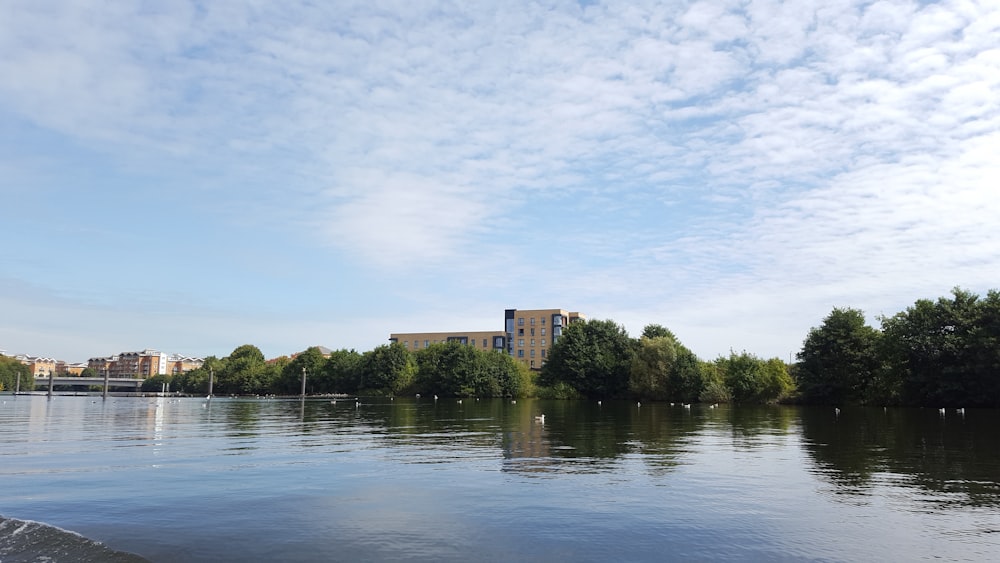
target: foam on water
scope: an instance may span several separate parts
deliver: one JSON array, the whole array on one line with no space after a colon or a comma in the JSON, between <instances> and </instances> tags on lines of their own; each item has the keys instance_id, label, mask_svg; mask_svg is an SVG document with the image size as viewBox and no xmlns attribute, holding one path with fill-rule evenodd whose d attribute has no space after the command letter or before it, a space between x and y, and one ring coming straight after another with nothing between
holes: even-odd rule
<instances>
[{"instance_id":1,"label":"foam on water","mask_svg":"<svg viewBox=\"0 0 1000 563\"><path fill-rule=\"evenodd\" d=\"M86 538L76 533L40 523L0 517L0 559L3 563L26 562L51 563L66 562L109 562L138 563L148 561L134 554L113 550L102 544Z\"/></svg>"}]
</instances>

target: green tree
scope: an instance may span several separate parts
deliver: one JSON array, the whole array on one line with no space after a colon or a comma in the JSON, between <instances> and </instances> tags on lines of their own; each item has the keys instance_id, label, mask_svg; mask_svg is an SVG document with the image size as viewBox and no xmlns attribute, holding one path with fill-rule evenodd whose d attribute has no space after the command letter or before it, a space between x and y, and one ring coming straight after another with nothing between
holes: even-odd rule
<instances>
[{"instance_id":1,"label":"green tree","mask_svg":"<svg viewBox=\"0 0 1000 563\"><path fill-rule=\"evenodd\" d=\"M779 400L792 389L792 382L785 364L779 359L763 360L752 354L745 352L738 354L731 352L729 356L719 358L716 363L733 401L745 403L766 403Z\"/></svg>"},{"instance_id":2,"label":"green tree","mask_svg":"<svg viewBox=\"0 0 1000 563\"><path fill-rule=\"evenodd\" d=\"M531 370L508 355L497 351L485 351L457 342L446 342L433 344L414 353L417 369L413 388L421 393L453 397L522 397L532 389Z\"/></svg>"},{"instance_id":3,"label":"green tree","mask_svg":"<svg viewBox=\"0 0 1000 563\"><path fill-rule=\"evenodd\" d=\"M221 372L216 372L216 394L256 394L265 393L269 386L271 378L275 375L274 370L267 365L263 353L255 346L247 344L237 347L224 361Z\"/></svg>"},{"instance_id":4,"label":"green tree","mask_svg":"<svg viewBox=\"0 0 1000 563\"><path fill-rule=\"evenodd\" d=\"M623 327L611 320L590 320L571 323L552 345L547 362L543 365L538 383L552 388L562 382L584 396L592 398L608 398L623 397L628 390L630 370L635 344Z\"/></svg>"},{"instance_id":5,"label":"green tree","mask_svg":"<svg viewBox=\"0 0 1000 563\"><path fill-rule=\"evenodd\" d=\"M169 387L172 383L172 376L165 374L156 374L145 379L141 386L141 391L146 392L154 392L158 393ZM179 391L175 388L172 388L171 391Z\"/></svg>"},{"instance_id":6,"label":"green tree","mask_svg":"<svg viewBox=\"0 0 1000 563\"><path fill-rule=\"evenodd\" d=\"M0 390L16 391L18 387L18 379L20 379L20 387L21 391L30 391L34 389L34 381L31 375L30 368L14 358L0 355Z\"/></svg>"},{"instance_id":7,"label":"green tree","mask_svg":"<svg viewBox=\"0 0 1000 563\"><path fill-rule=\"evenodd\" d=\"M821 325L810 330L797 357L799 363L796 370L797 384L801 400L808 403L839 404L864 404L886 399L878 383L880 361L878 351L880 332L865 324L864 314L859 310L847 308L834 308Z\"/></svg>"},{"instance_id":8,"label":"green tree","mask_svg":"<svg viewBox=\"0 0 1000 563\"><path fill-rule=\"evenodd\" d=\"M677 360L676 344L672 336L658 336L648 337L644 336L639 342L632 359L630 371L629 386L631 392L638 397L653 400L666 400L670 394L670 374Z\"/></svg>"},{"instance_id":9,"label":"green tree","mask_svg":"<svg viewBox=\"0 0 1000 563\"><path fill-rule=\"evenodd\" d=\"M88 367L83 369L80 375L82 377L86 377L90 378L99 377L97 370L91 367Z\"/></svg>"},{"instance_id":10,"label":"green tree","mask_svg":"<svg viewBox=\"0 0 1000 563\"><path fill-rule=\"evenodd\" d=\"M342 393L356 393L360 386L362 354L354 350L341 349L331 353L324 366L322 380L318 386L321 392Z\"/></svg>"},{"instance_id":11,"label":"green tree","mask_svg":"<svg viewBox=\"0 0 1000 563\"><path fill-rule=\"evenodd\" d=\"M1000 299L993 290L983 302L976 295L956 287L950 299L942 297L936 301L920 300L902 312L882 320L884 345L882 349L887 366L887 381L897 389L904 404L934 406L1000 406L1000 391L998 382L1000 358L996 346L1000 339L997 317L1000 306Z\"/></svg>"},{"instance_id":12,"label":"green tree","mask_svg":"<svg viewBox=\"0 0 1000 563\"><path fill-rule=\"evenodd\" d=\"M644 338L651 338L668 337L676 342L677 340L675 336L670 330L663 326L658 324L649 324L644 327L641 337Z\"/></svg>"},{"instance_id":13,"label":"green tree","mask_svg":"<svg viewBox=\"0 0 1000 563\"><path fill-rule=\"evenodd\" d=\"M680 344L675 344L676 358L669 375L669 387L668 400L689 403L699 401L706 384L701 366L703 364L692 351ZM716 400L711 402L720 402Z\"/></svg>"},{"instance_id":14,"label":"green tree","mask_svg":"<svg viewBox=\"0 0 1000 563\"><path fill-rule=\"evenodd\" d=\"M325 366L327 360L318 347L310 347L293 358L285 362L280 371L280 375L272 386L275 394L297 395L301 392L303 372L305 370L306 377L307 393L317 393L317 383L321 383L324 378Z\"/></svg>"},{"instance_id":15,"label":"green tree","mask_svg":"<svg viewBox=\"0 0 1000 563\"><path fill-rule=\"evenodd\" d=\"M359 389L392 394L401 392L411 385L416 368L412 355L401 343L395 343L380 345L371 351L364 353L360 365Z\"/></svg>"}]
</instances>

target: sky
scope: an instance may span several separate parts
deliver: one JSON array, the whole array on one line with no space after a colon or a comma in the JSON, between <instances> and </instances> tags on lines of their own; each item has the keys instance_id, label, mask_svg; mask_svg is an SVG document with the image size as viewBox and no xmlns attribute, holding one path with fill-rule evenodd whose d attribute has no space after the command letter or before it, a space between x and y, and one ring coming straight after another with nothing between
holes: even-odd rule
<instances>
[{"instance_id":1,"label":"sky","mask_svg":"<svg viewBox=\"0 0 1000 563\"><path fill-rule=\"evenodd\" d=\"M920 300L947 296L955 286L983 295L1000 283L1000 3L825 0L660 1L353 2L8 0L0 4L0 350L72 361L149 348L192 356L225 356L242 343L256 345L270 358L316 345L365 351L387 342L390 332L502 330L504 309L560 308L620 323L635 337L650 323L665 325L703 360L738 351L789 360L834 307L860 308L872 325Z\"/></svg>"}]
</instances>

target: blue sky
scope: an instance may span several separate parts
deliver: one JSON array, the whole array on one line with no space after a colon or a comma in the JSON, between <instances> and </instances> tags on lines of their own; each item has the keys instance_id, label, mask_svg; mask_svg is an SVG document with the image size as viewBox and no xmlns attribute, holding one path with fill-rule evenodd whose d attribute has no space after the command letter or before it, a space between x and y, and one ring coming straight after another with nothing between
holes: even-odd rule
<instances>
[{"instance_id":1,"label":"blue sky","mask_svg":"<svg viewBox=\"0 0 1000 563\"><path fill-rule=\"evenodd\" d=\"M577 2L119 2L11 0L0 10L0 349L73 361L147 347L195 356L225 355L243 343L256 344L270 358L318 345L368 350L386 341L390 331L499 330L505 308L563 308L622 323L636 336L647 323L662 323L705 360L735 349L788 359L835 305L861 308L872 321L959 286L981 294L1000 285L1000 9L996 2L819 1Z\"/></svg>"}]
</instances>

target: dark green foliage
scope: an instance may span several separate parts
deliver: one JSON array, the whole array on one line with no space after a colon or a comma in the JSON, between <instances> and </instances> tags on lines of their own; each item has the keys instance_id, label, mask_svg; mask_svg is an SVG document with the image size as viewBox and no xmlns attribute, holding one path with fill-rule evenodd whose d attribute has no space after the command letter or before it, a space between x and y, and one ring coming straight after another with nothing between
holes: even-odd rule
<instances>
[{"instance_id":1,"label":"dark green foliage","mask_svg":"<svg viewBox=\"0 0 1000 563\"><path fill-rule=\"evenodd\" d=\"M811 329L797 357L799 361L796 371L797 382L801 400L808 403L845 404L853 403L858 404L869 402L879 394L876 389L880 363L876 353L880 334L873 328L866 325L863 313L859 310L834 308L820 327Z\"/></svg>"},{"instance_id":2,"label":"dark green foliage","mask_svg":"<svg viewBox=\"0 0 1000 563\"><path fill-rule=\"evenodd\" d=\"M518 397L525 391L528 384L521 367L508 355L493 351L484 351L456 342L437 343L416 352L417 373L413 388L420 393L454 397Z\"/></svg>"},{"instance_id":3,"label":"dark green foliage","mask_svg":"<svg viewBox=\"0 0 1000 563\"><path fill-rule=\"evenodd\" d=\"M658 324L649 324L644 327L641 337L650 339L655 338L665 337L675 341L677 340L674 334L670 330L663 326Z\"/></svg>"},{"instance_id":4,"label":"dark green foliage","mask_svg":"<svg viewBox=\"0 0 1000 563\"><path fill-rule=\"evenodd\" d=\"M780 400L794 388L786 366L780 359L763 360L746 352L739 354L731 352L729 357L720 357L715 363L730 394L733 401L744 403L766 403Z\"/></svg>"},{"instance_id":5,"label":"dark green foliage","mask_svg":"<svg viewBox=\"0 0 1000 563\"><path fill-rule=\"evenodd\" d=\"M955 288L950 299L942 297L935 301L921 300L897 315L882 319L884 343L881 349L886 363L885 384L898 393L899 399L905 404L929 406L1000 406L1000 321L1000 295L991 290L984 300L969 292Z\"/></svg>"},{"instance_id":6,"label":"dark green foliage","mask_svg":"<svg viewBox=\"0 0 1000 563\"><path fill-rule=\"evenodd\" d=\"M310 394L326 392L320 389L324 380L324 369L327 360L318 347L310 347L287 362L280 368L280 375L272 386L271 391L276 394L296 395L301 393L302 386L303 370L306 377L306 392Z\"/></svg>"},{"instance_id":7,"label":"dark green foliage","mask_svg":"<svg viewBox=\"0 0 1000 563\"><path fill-rule=\"evenodd\" d=\"M610 320L590 320L571 323L550 349L548 361L542 367L539 384L551 387L559 383L565 383L584 396L592 398L613 398L625 396L628 390L630 371L635 344L623 327Z\"/></svg>"},{"instance_id":8,"label":"dark green foliage","mask_svg":"<svg viewBox=\"0 0 1000 563\"><path fill-rule=\"evenodd\" d=\"M359 366L359 390L367 390L387 394L396 393L408 388L411 384L416 370L412 354L398 342L379 346L371 351L364 353Z\"/></svg>"},{"instance_id":9,"label":"dark green foliage","mask_svg":"<svg viewBox=\"0 0 1000 563\"><path fill-rule=\"evenodd\" d=\"M0 355L0 390L7 391L15 391L17 387L18 378L20 378L20 387L21 391L29 391L34 389L34 383L30 370L28 366L13 358Z\"/></svg>"},{"instance_id":10,"label":"dark green foliage","mask_svg":"<svg viewBox=\"0 0 1000 563\"><path fill-rule=\"evenodd\" d=\"M362 355L354 350L341 349L331 353L324 366L323 373L323 381L317 385L319 392L340 393L356 393L360 387L361 381L361 367Z\"/></svg>"},{"instance_id":11,"label":"dark green foliage","mask_svg":"<svg viewBox=\"0 0 1000 563\"><path fill-rule=\"evenodd\" d=\"M172 386L172 378L170 375L158 374L144 380L141 386L141 391L146 392L160 392L167 389L169 386L169 391L174 392L179 391Z\"/></svg>"}]
</instances>

